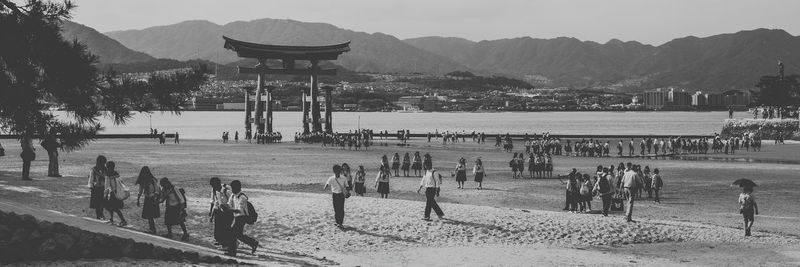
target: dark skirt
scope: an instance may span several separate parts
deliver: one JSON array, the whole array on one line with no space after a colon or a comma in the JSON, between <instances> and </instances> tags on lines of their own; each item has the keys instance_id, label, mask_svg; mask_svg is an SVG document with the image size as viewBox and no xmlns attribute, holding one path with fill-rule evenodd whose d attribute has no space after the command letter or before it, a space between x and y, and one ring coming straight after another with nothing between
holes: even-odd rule
<instances>
[{"instance_id":1,"label":"dark skirt","mask_svg":"<svg viewBox=\"0 0 800 267\"><path fill-rule=\"evenodd\" d=\"M421 163L419 162L414 162L411 167L412 169L416 170L420 170L421 168Z\"/></svg>"},{"instance_id":2,"label":"dark skirt","mask_svg":"<svg viewBox=\"0 0 800 267\"><path fill-rule=\"evenodd\" d=\"M466 170L458 170L456 174L456 181L466 181Z\"/></svg>"},{"instance_id":3,"label":"dark skirt","mask_svg":"<svg viewBox=\"0 0 800 267\"><path fill-rule=\"evenodd\" d=\"M116 198L115 192L111 192L113 193L110 193L110 197L106 200L105 207L106 209L110 211L114 211L121 210L123 206L123 201Z\"/></svg>"},{"instance_id":4,"label":"dark skirt","mask_svg":"<svg viewBox=\"0 0 800 267\"><path fill-rule=\"evenodd\" d=\"M483 172L479 172L475 174L474 179L475 182L482 182L484 177L484 173Z\"/></svg>"},{"instance_id":5,"label":"dark skirt","mask_svg":"<svg viewBox=\"0 0 800 267\"><path fill-rule=\"evenodd\" d=\"M100 187L92 187L91 189L90 204L90 208L95 209L100 209L105 208L104 192L104 188Z\"/></svg>"},{"instance_id":6,"label":"dark skirt","mask_svg":"<svg viewBox=\"0 0 800 267\"><path fill-rule=\"evenodd\" d=\"M547 164L545 167L545 171L553 171L553 165L551 164Z\"/></svg>"},{"instance_id":7,"label":"dark skirt","mask_svg":"<svg viewBox=\"0 0 800 267\"><path fill-rule=\"evenodd\" d=\"M142 213L141 215L143 219L150 219L159 218L160 216L160 211L158 203L154 199L145 197L144 202L142 208Z\"/></svg>"},{"instance_id":8,"label":"dark skirt","mask_svg":"<svg viewBox=\"0 0 800 267\"><path fill-rule=\"evenodd\" d=\"M387 182L379 182L377 192L381 194L389 194L389 183Z\"/></svg>"},{"instance_id":9,"label":"dark skirt","mask_svg":"<svg viewBox=\"0 0 800 267\"><path fill-rule=\"evenodd\" d=\"M518 171L523 172L525 169L525 165L524 163L520 163L519 165L518 163Z\"/></svg>"},{"instance_id":10,"label":"dark skirt","mask_svg":"<svg viewBox=\"0 0 800 267\"><path fill-rule=\"evenodd\" d=\"M356 182L355 185L354 189L356 194L362 194L366 193L366 189L364 185L364 183L360 183Z\"/></svg>"},{"instance_id":11,"label":"dark skirt","mask_svg":"<svg viewBox=\"0 0 800 267\"><path fill-rule=\"evenodd\" d=\"M402 170L407 171L409 170L410 164L411 163L403 163L401 167Z\"/></svg>"},{"instance_id":12,"label":"dark skirt","mask_svg":"<svg viewBox=\"0 0 800 267\"><path fill-rule=\"evenodd\" d=\"M214 237L217 242L221 244L225 244L228 240L230 235L229 234L230 229L233 218L233 214L230 212L225 212L218 210L214 210Z\"/></svg>"},{"instance_id":13,"label":"dark skirt","mask_svg":"<svg viewBox=\"0 0 800 267\"><path fill-rule=\"evenodd\" d=\"M396 170L399 169L400 163L398 162L393 162L392 165L392 169Z\"/></svg>"},{"instance_id":14,"label":"dark skirt","mask_svg":"<svg viewBox=\"0 0 800 267\"><path fill-rule=\"evenodd\" d=\"M181 214L183 213L183 209L182 205L177 205L179 206L166 206L165 210L164 223L168 226L177 225L184 222L186 218Z\"/></svg>"}]
</instances>

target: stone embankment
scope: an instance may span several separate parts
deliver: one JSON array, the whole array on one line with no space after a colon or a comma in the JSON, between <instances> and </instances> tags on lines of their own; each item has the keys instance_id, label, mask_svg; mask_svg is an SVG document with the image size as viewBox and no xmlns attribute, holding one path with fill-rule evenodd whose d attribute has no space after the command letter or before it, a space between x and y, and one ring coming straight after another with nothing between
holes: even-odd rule
<instances>
[{"instance_id":1,"label":"stone embankment","mask_svg":"<svg viewBox=\"0 0 800 267\"><path fill-rule=\"evenodd\" d=\"M30 215L20 215L13 212L7 212L0 211L0 265L6 263L35 260L112 259L119 258L152 259L191 263L232 264L237 264L235 260L215 256L201 255L197 252L188 252L173 248L166 248L143 242L137 242L133 239L92 232L58 222L54 223L37 219Z\"/></svg>"}]
</instances>

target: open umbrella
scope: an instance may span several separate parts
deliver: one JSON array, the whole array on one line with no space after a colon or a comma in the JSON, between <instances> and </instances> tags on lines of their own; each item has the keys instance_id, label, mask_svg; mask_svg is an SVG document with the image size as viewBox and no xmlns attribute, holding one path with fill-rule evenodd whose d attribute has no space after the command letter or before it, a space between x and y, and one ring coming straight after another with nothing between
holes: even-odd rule
<instances>
[{"instance_id":1,"label":"open umbrella","mask_svg":"<svg viewBox=\"0 0 800 267\"><path fill-rule=\"evenodd\" d=\"M746 187L755 187L757 186L752 180L743 178L742 179L738 179L733 182L732 185L733 186Z\"/></svg>"}]
</instances>

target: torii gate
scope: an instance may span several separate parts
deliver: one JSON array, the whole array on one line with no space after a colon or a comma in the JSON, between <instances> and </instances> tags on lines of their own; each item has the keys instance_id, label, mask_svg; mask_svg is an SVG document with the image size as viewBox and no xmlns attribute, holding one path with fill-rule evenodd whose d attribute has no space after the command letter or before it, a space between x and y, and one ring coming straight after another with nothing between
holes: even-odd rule
<instances>
[{"instance_id":1,"label":"torii gate","mask_svg":"<svg viewBox=\"0 0 800 267\"><path fill-rule=\"evenodd\" d=\"M319 75L337 75L336 69L319 69L319 62L323 60L335 60L343 53L350 51L349 42L339 44L323 46L289 46L260 44L241 41L222 36L225 41L224 48L235 51L239 57L257 59L259 63L254 67L246 67L238 66L239 74L258 74L256 91L255 120L257 133L272 132L272 86L265 86L265 75L271 74L294 75L310 75L310 88L302 91L303 121L303 133L316 132L322 132L322 126L320 120L320 107L318 102L319 92ZM325 132L332 132L332 123L331 114L332 108L331 91L333 87L323 87L326 92L325 102L326 114ZM252 109L249 99L250 92L245 93L245 128L247 132L251 132L251 119L250 114ZM311 66L305 69L296 69L294 62L298 60L309 61ZM280 60L283 68L269 68L266 63L270 59ZM264 102L266 102L266 118L262 119L265 111ZM305 100L310 97L310 101Z\"/></svg>"}]
</instances>

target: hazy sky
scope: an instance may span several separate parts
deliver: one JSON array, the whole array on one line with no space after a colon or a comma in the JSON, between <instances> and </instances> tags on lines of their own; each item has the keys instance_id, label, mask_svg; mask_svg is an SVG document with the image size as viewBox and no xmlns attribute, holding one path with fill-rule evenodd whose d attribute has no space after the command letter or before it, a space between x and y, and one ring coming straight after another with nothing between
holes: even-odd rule
<instances>
[{"instance_id":1,"label":"hazy sky","mask_svg":"<svg viewBox=\"0 0 800 267\"><path fill-rule=\"evenodd\" d=\"M78 6L74 13L74 20L103 32L116 30L139 29L191 20L207 20L220 24L241 20L247 21L262 18L289 19L308 22L325 22L347 29L371 33L380 32L396 36L401 39L434 35L451 37L460 37L476 41L529 36L536 38L550 38L564 36L604 43L613 37L625 41L633 40L658 45L675 38L691 35L702 37L722 33L727 33L758 28L781 28L793 35L800 35L800 1L796 0L491 0L271 0L227 0L223 1L195 0L75 0Z\"/></svg>"}]
</instances>

